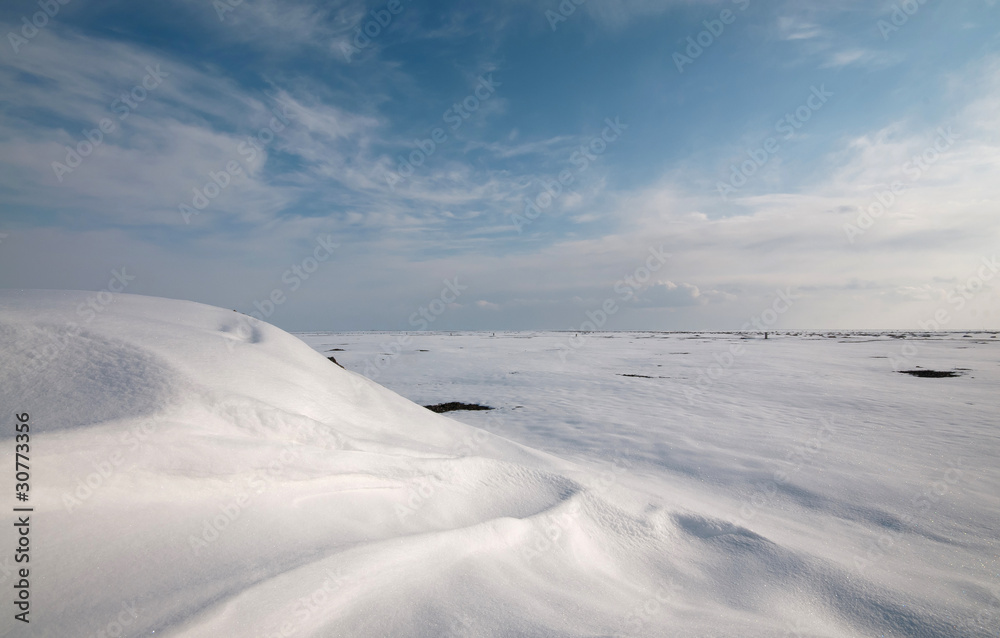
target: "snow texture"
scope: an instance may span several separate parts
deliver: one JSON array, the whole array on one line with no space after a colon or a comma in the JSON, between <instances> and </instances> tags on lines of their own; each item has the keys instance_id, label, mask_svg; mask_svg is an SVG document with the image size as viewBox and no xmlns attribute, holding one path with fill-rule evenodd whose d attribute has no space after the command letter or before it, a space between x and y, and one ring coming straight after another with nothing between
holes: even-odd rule
<instances>
[{"instance_id":1,"label":"snow texture","mask_svg":"<svg viewBox=\"0 0 1000 638\"><path fill-rule=\"evenodd\" d=\"M0 625L3 636L549 636L904 636L937 637L996 636L1000 620L998 577L998 340L987 334L898 339L887 336L773 335L766 341L730 335L628 334L331 334L294 336L231 311L193 303L120 294L94 315L81 308L89 293L38 291L0 291L0 401L5 413L0 443L7 468L13 469L14 413L31 413L31 624L18 623L8 601ZM15 530L7 523L0 560L0 585L13 591ZM491 405L497 410L439 415L419 406L454 401ZM893 368L961 371L955 378L922 378L897 373ZM15 505L13 471L2 473L3 498ZM350 370L367 371L396 393ZM332 348L347 371L326 359Z\"/></svg>"}]
</instances>

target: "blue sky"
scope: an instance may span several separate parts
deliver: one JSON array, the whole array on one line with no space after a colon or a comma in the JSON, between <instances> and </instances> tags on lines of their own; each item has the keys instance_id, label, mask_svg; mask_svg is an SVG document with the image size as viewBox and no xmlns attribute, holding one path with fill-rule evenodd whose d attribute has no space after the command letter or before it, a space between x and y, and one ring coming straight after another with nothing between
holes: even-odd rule
<instances>
[{"instance_id":1,"label":"blue sky","mask_svg":"<svg viewBox=\"0 0 1000 638\"><path fill-rule=\"evenodd\" d=\"M1000 328L1000 278L992 266L1000 252L1000 18L995 0L944 3L597 0L554 2L330 2L177 0L153 3L11 0L0 7L0 287L103 289L116 268L132 273L126 292L193 300L265 315L272 323L291 330L422 329L421 315L457 277L458 291L437 304L429 329L580 329L588 320L610 329L737 330L775 305L779 290L795 299L767 325L776 328L920 328L938 313L947 328Z\"/></svg>"}]
</instances>

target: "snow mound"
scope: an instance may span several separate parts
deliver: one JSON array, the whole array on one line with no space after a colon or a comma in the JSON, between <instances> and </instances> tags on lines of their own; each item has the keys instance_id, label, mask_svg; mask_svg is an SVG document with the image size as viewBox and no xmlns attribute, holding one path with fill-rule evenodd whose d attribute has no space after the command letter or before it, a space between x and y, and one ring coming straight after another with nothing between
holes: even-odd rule
<instances>
[{"instance_id":1,"label":"snow mound","mask_svg":"<svg viewBox=\"0 0 1000 638\"><path fill-rule=\"evenodd\" d=\"M936 610L901 603L896 593L875 587L835 563L729 522L721 510L671 494L643 494L626 467L584 468L433 413L352 372L339 368L292 335L229 310L184 302L121 294L98 313L87 312L87 292L0 292L0 401L10 412L31 414L32 624L24 627L5 614L0 628L23 635L290 636L642 636L775 635L846 636L905 626L913 636L972 635L937 626ZM4 426L3 455L13 457L13 428ZM0 575L8 588L13 575L7 564Z\"/></svg>"}]
</instances>

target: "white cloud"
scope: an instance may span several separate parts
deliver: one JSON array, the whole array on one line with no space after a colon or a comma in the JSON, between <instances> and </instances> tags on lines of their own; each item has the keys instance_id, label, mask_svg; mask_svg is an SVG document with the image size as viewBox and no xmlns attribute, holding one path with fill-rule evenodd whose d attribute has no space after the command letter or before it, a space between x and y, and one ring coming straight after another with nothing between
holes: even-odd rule
<instances>
[{"instance_id":1,"label":"white cloud","mask_svg":"<svg viewBox=\"0 0 1000 638\"><path fill-rule=\"evenodd\" d=\"M805 40L815 38L823 34L823 31L817 24L803 20L797 16L782 16L778 18L778 29L780 39L787 40Z\"/></svg>"},{"instance_id":2,"label":"white cloud","mask_svg":"<svg viewBox=\"0 0 1000 638\"><path fill-rule=\"evenodd\" d=\"M878 59L880 54L866 49L856 48L833 52L829 59L823 66L837 68L854 64L863 65L868 64Z\"/></svg>"},{"instance_id":3,"label":"white cloud","mask_svg":"<svg viewBox=\"0 0 1000 638\"><path fill-rule=\"evenodd\" d=\"M656 307L665 308L687 306L703 305L715 300L735 299L734 296L716 291L701 292L697 286L689 283L676 284L671 281L661 281L650 285L640 291L637 295L637 305L648 307Z\"/></svg>"}]
</instances>

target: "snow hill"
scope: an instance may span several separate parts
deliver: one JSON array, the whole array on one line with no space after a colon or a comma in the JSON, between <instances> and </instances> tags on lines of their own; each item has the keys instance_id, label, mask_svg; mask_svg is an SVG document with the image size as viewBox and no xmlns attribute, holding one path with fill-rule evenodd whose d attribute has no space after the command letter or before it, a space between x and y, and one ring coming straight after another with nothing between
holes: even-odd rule
<instances>
[{"instance_id":1,"label":"snow hill","mask_svg":"<svg viewBox=\"0 0 1000 638\"><path fill-rule=\"evenodd\" d=\"M0 635L23 636L388 637L569 636L995 636L971 619L989 600L982 570L997 572L997 553L982 522L954 523L945 537L923 521L884 517L885 529L927 537L954 550L949 558L980 563L980 572L947 571L938 561L894 579L871 579L859 571L834 537L806 521L794 529L754 529L704 493L650 479L624 459L599 467L568 462L429 411L330 361L294 336L235 312L199 304L129 295L104 303L92 293L37 291L0 291L0 403L4 410L0 445L4 459L0 500L15 507L14 414L31 414L31 624L14 621L14 606L4 603ZM0 556L0 578L7 595L19 577L6 549ZM14 549L18 532L5 523L0 547ZM908 579L943 573L941 582L915 585Z\"/></svg>"}]
</instances>

